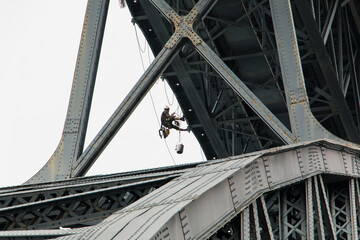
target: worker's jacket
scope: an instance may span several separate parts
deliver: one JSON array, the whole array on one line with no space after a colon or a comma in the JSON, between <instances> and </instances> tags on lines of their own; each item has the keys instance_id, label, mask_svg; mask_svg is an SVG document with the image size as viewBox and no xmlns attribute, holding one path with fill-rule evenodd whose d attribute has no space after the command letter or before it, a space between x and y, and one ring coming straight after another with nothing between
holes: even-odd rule
<instances>
[{"instance_id":1,"label":"worker's jacket","mask_svg":"<svg viewBox=\"0 0 360 240\"><path fill-rule=\"evenodd\" d=\"M161 124L166 127L171 128L172 126L172 121L174 120L174 116L171 116L167 111L163 111L161 117Z\"/></svg>"}]
</instances>

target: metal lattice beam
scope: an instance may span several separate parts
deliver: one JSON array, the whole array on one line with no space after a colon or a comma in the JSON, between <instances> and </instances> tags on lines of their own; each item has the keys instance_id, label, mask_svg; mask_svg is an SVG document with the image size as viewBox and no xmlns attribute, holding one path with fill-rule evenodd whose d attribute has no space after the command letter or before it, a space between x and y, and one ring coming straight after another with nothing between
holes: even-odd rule
<instances>
[{"instance_id":1,"label":"metal lattice beam","mask_svg":"<svg viewBox=\"0 0 360 240\"><path fill-rule=\"evenodd\" d=\"M188 169L197 165L192 164L178 167L169 167L162 169L154 169L152 173L148 171L139 171L138 173L116 174L99 177L91 177L82 179L44 184L43 186L35 185L27 185L13 189L3 189L0 193L0 227L1 231L9 230L50 229L62 227L82 227L95 224L101 221L116 211L129 205L151 192L175 178L180 176Z\"/></svg>"}]
</instances>

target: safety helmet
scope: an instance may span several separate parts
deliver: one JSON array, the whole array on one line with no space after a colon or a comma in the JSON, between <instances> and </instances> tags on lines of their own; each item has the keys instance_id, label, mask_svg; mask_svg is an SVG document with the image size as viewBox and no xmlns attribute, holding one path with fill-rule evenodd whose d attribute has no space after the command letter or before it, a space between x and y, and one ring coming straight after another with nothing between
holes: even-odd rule
<instances>
[{"instance_id":1,"label":"safety helmet","mask_svg":"<svg viewBox=\"0 0 360 240\"><path fill-rule=\"evenodd\" d=\"M169 110L171 108L167 105L165 105L164 108L164 110Z\"/></svg>"}]
</instances>

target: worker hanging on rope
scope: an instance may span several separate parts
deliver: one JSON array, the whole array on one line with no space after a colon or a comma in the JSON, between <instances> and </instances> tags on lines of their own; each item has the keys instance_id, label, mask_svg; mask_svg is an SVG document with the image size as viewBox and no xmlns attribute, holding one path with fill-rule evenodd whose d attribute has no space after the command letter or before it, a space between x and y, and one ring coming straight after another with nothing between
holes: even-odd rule
<instances>
[{"instance_id":1,"label":"worker hanging on rope","mask_svg":"<svg viewBox=\"0 0 360 240\"><path fill-rule=\"evenodd\" d=\"M172 128L173 128L179 131L186 131L190 132L190 127L187 127L187 129L180 128L178 120L185 121L185 119L186 118L182 117L175 116L175 112L170 115L170 108L167 104L164 108L164 110L161 115L161 127L159 131L160 138L161 137L162 137L166 138L169 134L169 130Z\"/></svg>"}]
</instances>

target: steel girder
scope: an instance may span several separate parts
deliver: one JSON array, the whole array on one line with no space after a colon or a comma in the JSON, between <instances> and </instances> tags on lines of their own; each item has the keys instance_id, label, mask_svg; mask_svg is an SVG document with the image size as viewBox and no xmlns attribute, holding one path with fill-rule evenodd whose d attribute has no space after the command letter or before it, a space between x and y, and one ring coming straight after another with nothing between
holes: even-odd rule
<instances>
[{"instance_id":1,"label":"steel girder","mask_svg":"<svg viewBox=\"0 0 360 240\"><path fill-rule=\"evenodd\" d=\"M0 231L0 237L36 239L64 236L59 239L208 239L357 239L360 227L359 222L360 190L358 180L360 176L360 149L329 141L317 141L298 144L220 160L194 166L188 166L187 170L178 172L165 171L147 175L111 176L103 176L98 179L87 178L70 181L77 181L78 186L72 186L74 190L81 192L86 184L96 187L107 182L116 185L125 180L132 182L133 186L109 187L109 190L103 189L91 190L87 193L76 193L68 196L68 202L84 202L81 209L70 212L75 219L52 219L53 227L49 221L47 228L52 230ZM147 182L148 187L165 176L173 179L169 182L129 205L121 205L120 209L97 225L86 227L76 228L76 220L82 225L98 223L89 213L83 217L73 215L81 210L85 213L93 201L90 194L106 200L109 196L117 204L114 198L125 198L126 194L110 193L116 188L134 188L129 191L134 192ZM32 211L39 211L37 217L43 216L44 220L51 211L42 211L42 206L48 205L56 209L56 201L49 199L40 204L24 204L20 214L14 205L14 223L18 223L25 216L29 216ZM34 190L44 195L53 194L58 189L49 189L42 193L44 186L38 186L40 190ZM74 229L57 230L61 223L68 224ZM67 181L57 183L57 188L63 188ZM69 205L61 204L57 212ZM99 215L106 214L107 210L100 210ZM135 184L136 180L141 180L137 188ZM10 189L4 189L3 196ZM3 211L11 211L10 207ZM98 184L96 180L102 180ZM22 194L26 200L26 194Z\"/></svg>"},{"instance_id":2,"label":"steel girder","mask_svg":"<svg viewBox=\"0 0 360 240\"><path fill-rule=\"evenodd\" d=\"M71 173L76 165L76 160L79 158L83 151L84 144L93 93L95 83L98 64L109 3L109 0L100 0L98 1L89 1L87 7L84 21L84 25L80 43L69 104L63 131L60 142L53 154L48 161L27 183L34 183L58 180L69 178L74 175Z\"/></svg>"},{"instance_id":3,"label":"steel girder","mask_svg":"<svg viewBox=\"0 0 360 240\"><path fill-rule=\"evenodd\" d=\"M306 91L304 76L302 70L301 64L295 32L295 27L292 18L292 14L290 2L286 0L270 0L270 4L279 58L280 65L282 70L282 76L291 126L292 130L297 137L297 141L304 141L319 138L330 138L335 139L337 138L328 131L316 120L311 111Z\"/></svg>"},{"instance_id":4,"label":"steel girder","mask_svg":"<svg viewBox=\"0 0 360 240\"><path fill-rule=\"evenodd\" d=\"M214 240L223 239L332 239L358 239L359 230L358 219L358 211L354 207L358 206L359 196L358 179L345 179L338 182L336 186L328 180L326 175L320 175L309 178L305 181L265 195L260 197L252 203L238 215L230 221L209 238ZM240 232L238 226L244 225L253 226L248 228L243 228L245 232ZM309 217L309 211L313 213ZM354 209L354 213L350 212Z\"/></svg>"},{"instance_id":5,"label":"steel girder","mask_svg":"<svg viewBox=\"0 0 360 240\"><path fill-rule=\"evenodd\" d=\"M235 157L200 165L145 196L129 206L114 213L96 226L82 229L75 234L60 239L208 239L354 239L358 234L359 228L358 224L359 188L360 166L359 149L328 141L316 141Z\"/></svg>"}]
</instances>

